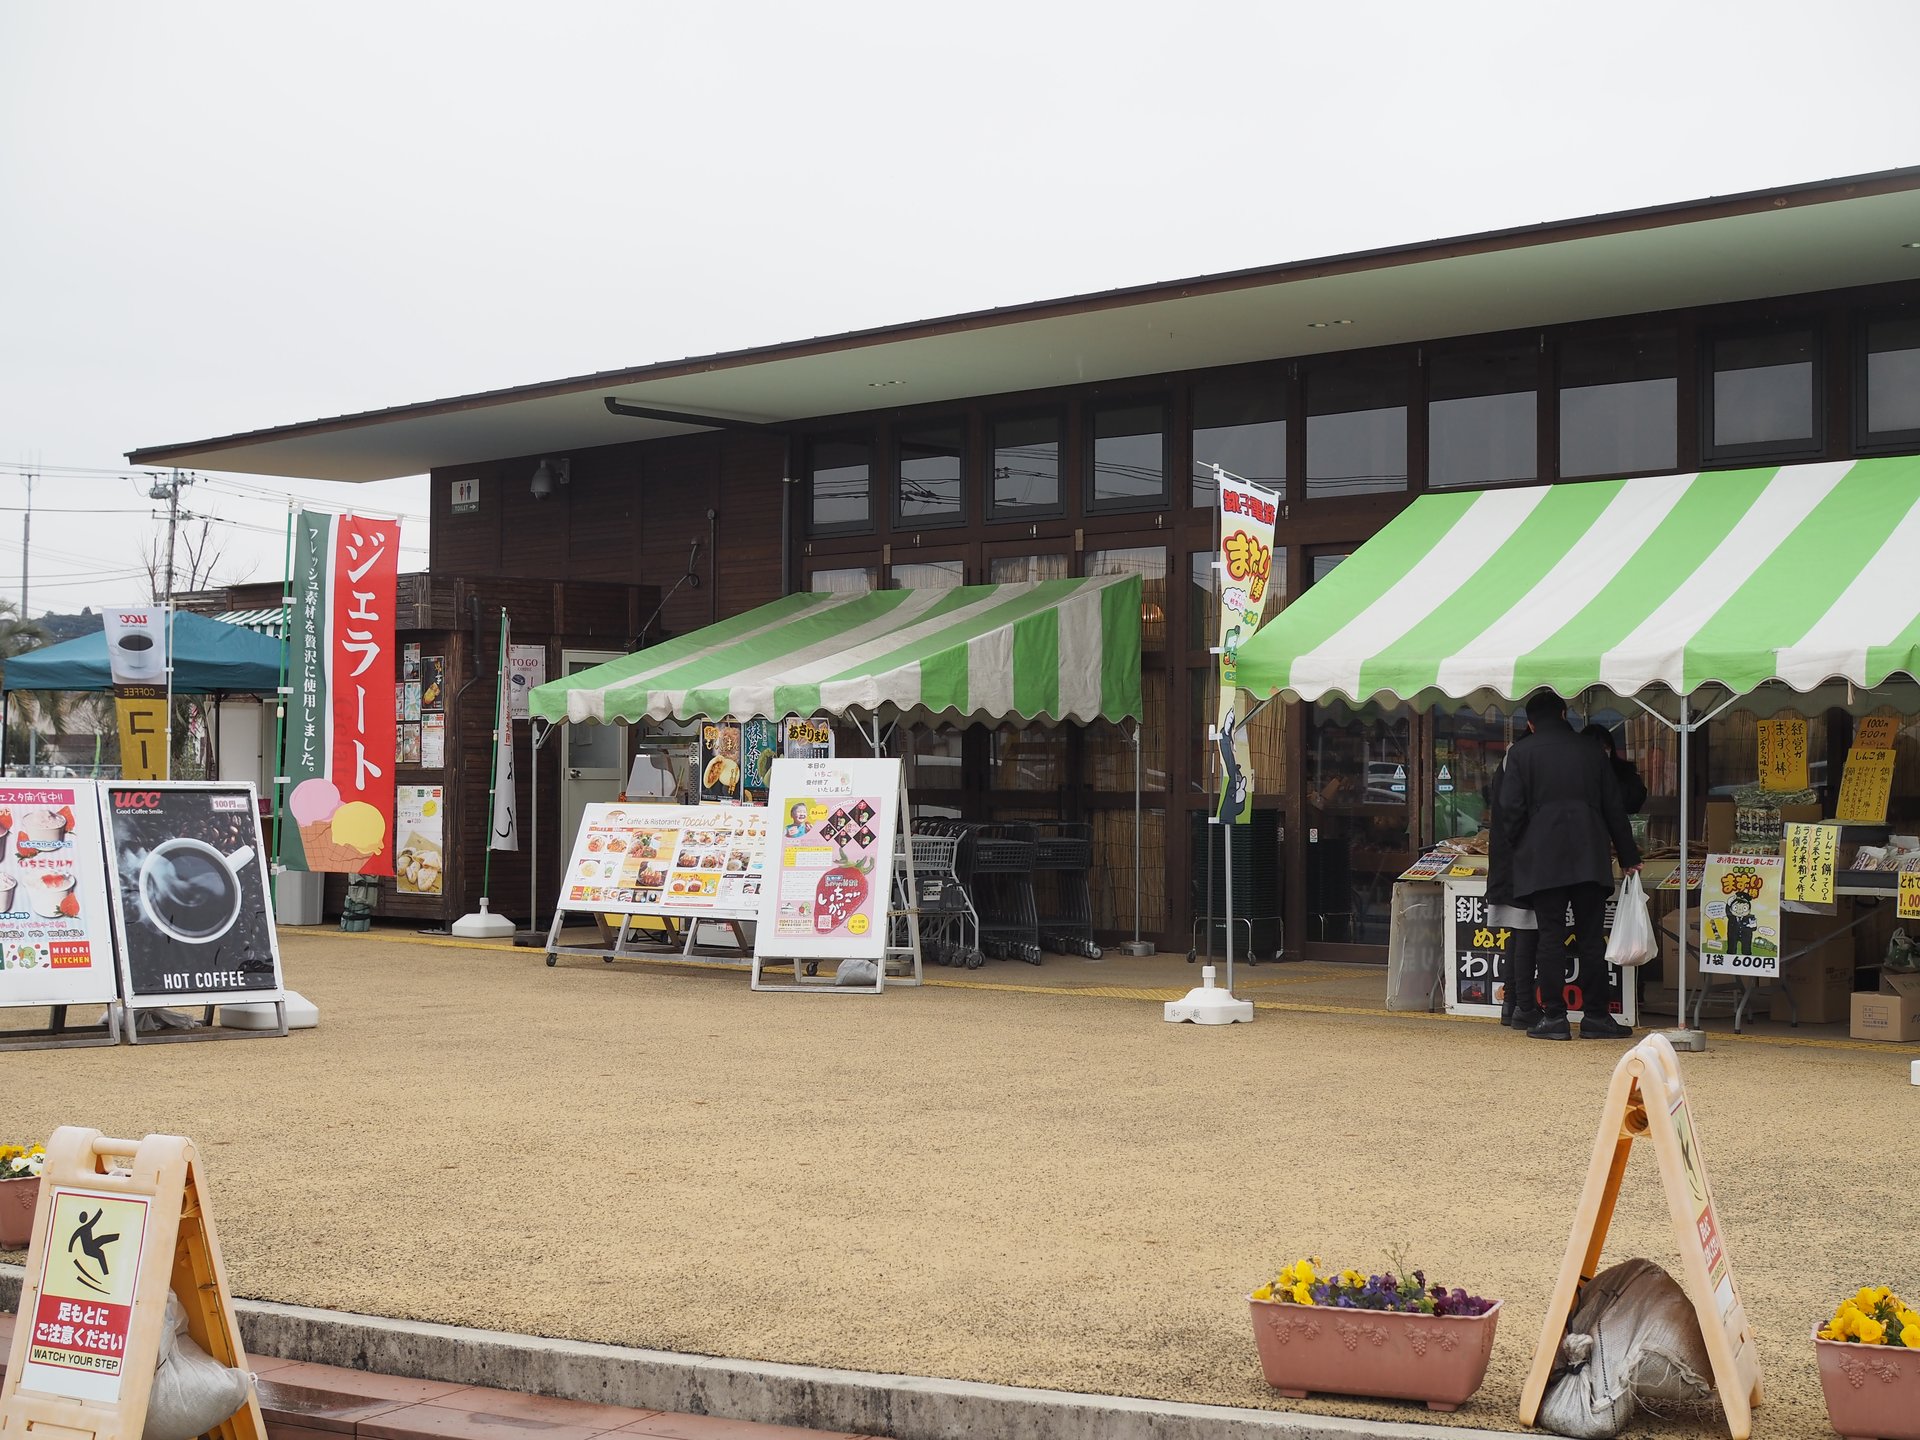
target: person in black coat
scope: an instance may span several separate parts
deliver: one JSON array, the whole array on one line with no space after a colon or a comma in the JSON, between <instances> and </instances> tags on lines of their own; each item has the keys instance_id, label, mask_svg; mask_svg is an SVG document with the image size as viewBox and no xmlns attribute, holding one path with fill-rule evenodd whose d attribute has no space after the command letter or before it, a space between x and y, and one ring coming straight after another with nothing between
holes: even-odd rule
<instances>
[{"instance_id":1,"label":"person in black coat","mask_svg":"<svg viewBox=\"0 0 1920 1440\"><path fill-rule=\"evenodd\" d=\"M1485 797L1489 838L1486 898L1491 923L1511 932L1506 985L1502 1003L1501 1023L1526 1031L1541 1019L1536 983L1538 925L1533 911L1519 903L1513 890L1511 833L1500 804L1500 787L1513 752L1530 737L1524 731L1515 741L1489 785Z\"/></svg>"},{"instance_id":2,"label":"person in black coat","mask_svg":"<svg viewBox=\"0 0 1920 1440\"><path fill-rule=\"evenodd\" d=\"M1597 740L1603 747L1616 781L1620 788L1623 806L1628 815L1638 814L1645 805L1649 795L1648 787L1633 762L1619 757L1612 731L1598 722L1588 723L1582 733Z\"/></svg>"},{"instance_id":3,"label":"person in black coat","mask_svg":"<svg viewBox=\"0 0 1920 1440\"><path fill-rule=\"evenodd\" d=\"M1570 942L1568 918L1570 912L1583 977L1605 975L1604 909L1613 885L1612 859L1617 856L1623 871L1637 871L1641 861L1613 772L1602 749L1575 731L1565 717L1565 702L1550 692L1539 692L1526 702L1532 738L1509 753L1499 796L1513 846L1512 875L1515 895L1534 910L1539 924L1537 975L1543 1018L1526 1032L1530 1038L1571 1039L1565 1004L1565 954ZM1609 1013L1596 992L1582 1022L1582 1038L1608 1038L1632 1033Z\"/></svg>"}]
</instances>

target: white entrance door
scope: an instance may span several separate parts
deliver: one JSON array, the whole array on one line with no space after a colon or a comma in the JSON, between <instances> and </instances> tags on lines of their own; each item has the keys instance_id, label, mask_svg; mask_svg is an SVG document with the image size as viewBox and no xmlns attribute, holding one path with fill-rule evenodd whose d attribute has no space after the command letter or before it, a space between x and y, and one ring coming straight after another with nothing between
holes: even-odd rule
<instances>
[{"instance_id":1,"label":"white entrance door","mask_svg":"<svg viewBox=\"0 0 1920 1440\"><path fill-rule=\"evenodd\" d=\"M569 724L562 726L562 819L561 854L568 854L586 804L612 802L617 799L625 778L626 726L613 724ZM563 650L561 659L562 675L571 675L621 657L622 652Z\"/></svg>"}]
</instances>

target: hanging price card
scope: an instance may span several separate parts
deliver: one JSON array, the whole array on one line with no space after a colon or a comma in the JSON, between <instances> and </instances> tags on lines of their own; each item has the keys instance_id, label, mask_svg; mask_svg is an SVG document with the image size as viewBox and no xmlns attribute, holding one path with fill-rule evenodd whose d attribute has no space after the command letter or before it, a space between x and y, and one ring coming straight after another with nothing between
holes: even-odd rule
<instances>
[{"instance_id":1,"label":"hanging price card","mask_svg":"<svg viewBox=\"0 0 1920 1440\"><path fill-rule=\"evenodd\" d=\"M1757 722L1758 771L1762 787L1769 791L1799 791L1808 788L1807 730L1806 721L1793 716Z\"/></svg>"},{"instance_id":2,"label":"hanging price card","mask_svg":"<svg viewBox=\"0 0 1920 1440\"><path fill-rule=\"evenodd\" d=\"M1784 828L1785 861L1784 896L1786 900L1830 905L1834 898L1834 885L1839 829L1837 825L1787 823Z\"/></svg>"},{"instance_id":3,"label":"hanging price card","mask_svg":"<svg viewBox=\"0 0 1920 1440\"><path fill-rule=\"evenodd\" d=\"M1853 744L1859 748L1891 748L1896 744L1899 721L1894 716L1868 716L1860 719L1857 723Z\"/></svg>"},{"instance_id":4,"label":"hanging price card","mask_svg":"<svg viewBox=\"0 0 1920 1440\"><path fill-rule=\"evenodd\" d=\"M1856 746L1848 752L1834 818L1843 822L1870 824L1884 823L1886 818L1896 752L1889 748L1864 748Z\"/></svg>"},{"instance_id":5,"label":"hanging price card","mask_svg":"<svg viewBox=\"0 0 1920 1440\"><path fill-rule=\"evenodd\" d=\"M1920 872L1901 871L1898 878L1897 919L1920 919Z\"/></svg>"}]
</instances>

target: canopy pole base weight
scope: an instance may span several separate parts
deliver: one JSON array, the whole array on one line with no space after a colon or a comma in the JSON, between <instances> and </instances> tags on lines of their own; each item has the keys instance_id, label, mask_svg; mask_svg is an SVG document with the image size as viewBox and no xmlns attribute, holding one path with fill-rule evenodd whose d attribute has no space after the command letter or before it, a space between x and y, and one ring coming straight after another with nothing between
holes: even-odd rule
<instances>
[{"instance_id":1,"label":"canopy pole base weight","mask_svg":"<svg viewBox=\"0 0 1920 1440\"><path fill-rule=\"evenodd\" d=\"M1697 1029L1675 1029L1661 1032L1676 1051L1703 1052L1707 1049L1705 1032Z\"/></svg>"},{"instance_id":2,"label":"canopy pole base weight","mask_svg":"<svg viewBox=\"0 0 1920 1440\"><path fill-rule=\"evenodd\" d=\"M458 938L513 938L517 932L517 926L507 917L490 913L488 897L482 896L479 901L479 909L462 917L452 924L451 933Z\"/></svg>"},{"instance_id":3,"label":"canopy pole base weight","mask_svg":"<svg viewBox=\"0 0 1920 1440\"><path fill-rule=\"evenodd\" d=\"M1253 1022L1253 1003L1234 999L1229 990L1215 987L1215 967L1208 965L1201 968L1202 984L1189 992L1181 1001L1165 1002L1164 1018L1167 1023L1190 1022L1205 1025L1221 1025Z\"/></svg>"},{"instance_id":4,"label":"canopy pole base weight","mask_svg":"<svg viewBox=\"0 0 1920 1440\"><path fill-rule=\"evenodd\" d=\"M1142 958L1149 957L1157 953L1155 945L1150 942L1136 940L1123 942L1114 948L1120 955L1136 958Z\"/></svg>"}]
</instances>

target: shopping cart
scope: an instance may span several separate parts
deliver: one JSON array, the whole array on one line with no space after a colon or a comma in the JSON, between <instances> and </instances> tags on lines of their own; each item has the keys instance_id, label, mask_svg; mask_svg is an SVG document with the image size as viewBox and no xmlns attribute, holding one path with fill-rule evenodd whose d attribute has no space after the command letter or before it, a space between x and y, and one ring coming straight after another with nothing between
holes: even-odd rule
<instances>
[{"instance_id":1,"label":"shopping cart","mask_svg":"<svg viewBox=\"0 0 1920 1440\"><path fill-rule=\"evenodd\" d=\"M972 833L964 826L938 821L919 821L911 840L911 873L923 953L934 964L978 969L985 961L981 948L979 918L965 884Z\"/></svg>"},{"instance_id":2,"label":"shopping cart","mask_svg":"<svg viewBox=\"0 0 1920 1440\"><path fill-rule=\"evenodd\" d=\"M972 872L973 900L977 911L981 948L995 958L1020 960L1033 965L1041 964L1041 946L1033 877L1038 835L1031 823L999 822L972 825Z\"/></svg>"},{"instance_id":3,"label":"shopping cart","mask_svg":"<svg viewBox=\"0 0 1920 1440\"><path fill-rule=\"evenodd\" d=\"M1079 955L1089 959L1101 959L1102 949L1094 940L1089 876L1092 866L1091 825L1071 822L1044 822L1036 826L1034 880L1040 941L1055 953Z\"/></svg>"}]
</instances>

